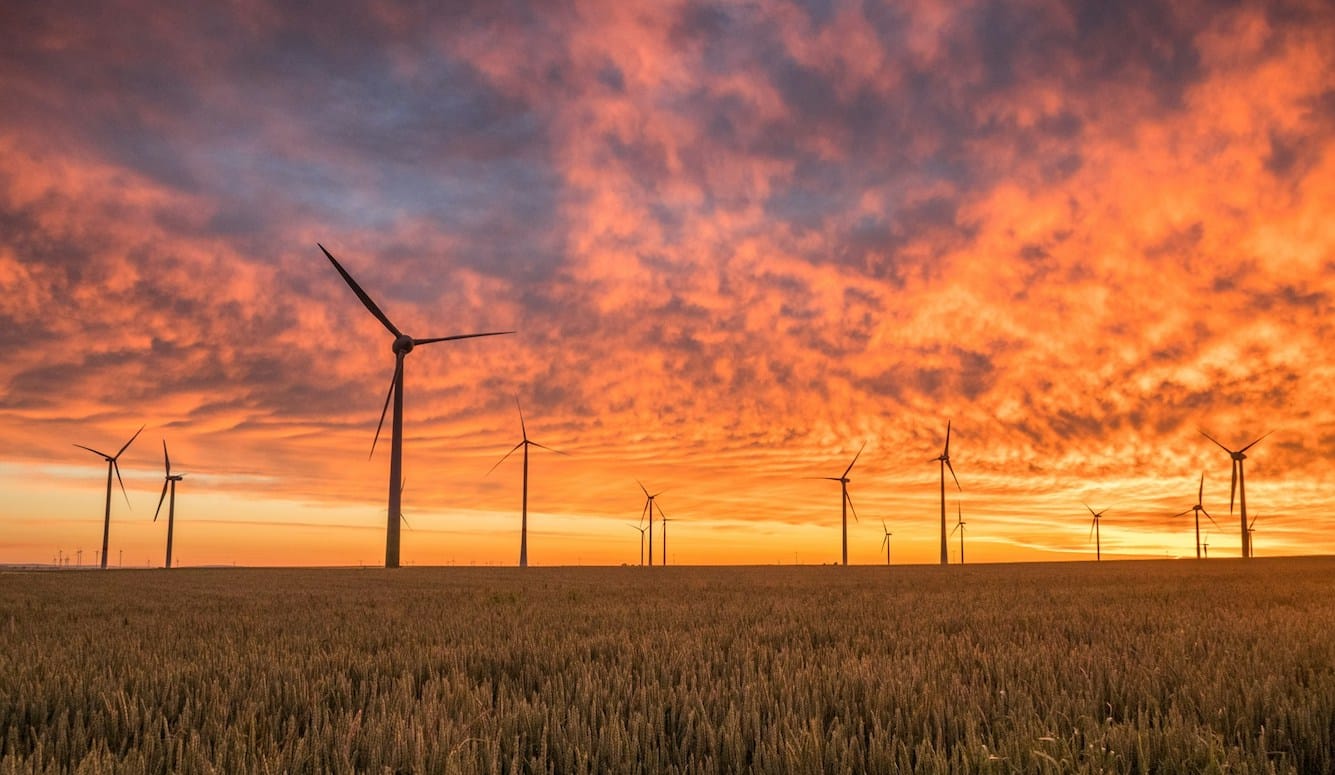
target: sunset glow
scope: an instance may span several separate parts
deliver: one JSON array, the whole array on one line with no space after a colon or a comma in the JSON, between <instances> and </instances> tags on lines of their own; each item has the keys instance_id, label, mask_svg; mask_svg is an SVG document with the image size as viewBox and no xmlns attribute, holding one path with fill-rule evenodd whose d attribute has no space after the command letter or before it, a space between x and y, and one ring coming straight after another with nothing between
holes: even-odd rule
<instances>
[{"instance_id":1,"label":"sunset glow","mask_svg":"<svg viewBox=\"0 0 1335 775\"><path fill-rule=\"evenodd\" d=\"M884 564L883 520L896 564L937 562L940 447L952 422L949 518L962 506L969 563L1095 559L1086 504L1100 511L1103 559L1195 557L1190 511L1203 472L1211 558L1239 556L1240 518L1229 510L1230 460L1200 430L1235 448L1275 431L1246 454L1246 491L1257 556L1335 553L1335 217L1335 11L1328 2L1160 3L643 3L485 4L446 11L334 3L309 16L246 0L202 12L121 4L37 4L0 15L0 492L0 563L43 563L100 547L107 464L74 444L113 450L148 425L120 462L130 503L113 492L110 564L161 565L167 525L151 521L163 482L162 439L169 443L177 487L174 555L178 564L379 565L384 559L389 429L367 459L394 365L391 340L316 248L324 244L404 331L418 338L514 329L516 335L431 344L405 361L404 564L516 564L519 548L520 461L489 469L520 440L519 398L531 439L569 454L531 453L528 554L531 565L639 563L643 481L669 517L668 561L681 564L834 563L840 556L840 496L837 478L865 442L850 481L849 561Z\"/></svg>"}]
</instances>

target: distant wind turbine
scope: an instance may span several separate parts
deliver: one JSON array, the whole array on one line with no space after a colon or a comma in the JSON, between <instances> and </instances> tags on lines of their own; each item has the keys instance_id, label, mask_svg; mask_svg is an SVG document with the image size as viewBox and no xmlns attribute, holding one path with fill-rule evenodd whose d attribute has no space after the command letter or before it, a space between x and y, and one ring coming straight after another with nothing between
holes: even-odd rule
<instances>
[{"instance_id":1,"label":"distant wind turbine","mask_svg":"<svg viewBox=\"0 0 1335 775\"><path fill-rule=\"evenodd\" d=\"M864 441L852 461L840 477L805 477L809 479L820 479L841 482L842 534L842 565L848 566L848 551L847 518L849 511L852 510L855 520L859 520L854 509L848 492L849 474L866 445Z\"/></svg>"},{"instance_id":2,"label":"distant wind turbine","mask_svg":"<svg viewBox=\"0 0 1335 775\"><path fill-rule=\"evenodd\" d=\"M1196 556L1200 560L1202 551L1199 517L1203 512L1211 523L1218 527L1218 525L1204 508L1202 504L1203 500L1203 481L1204 475L1202 473L1198 490L1198 497L1197 502L1193 507L1175 515L1176 518L1190 513L1194 513L1196 549Z\"/></svg>"},{"instance_id":3,"label":"distant wind turbine","mask_svg":"<svg viewBox=\"0 0 1335 775\"><path fill-rule=\"evenodd\" d=\"M1249 524L1247 531L1250 556L1255 556L1255 551L1254 540L1252 535L1255 531L1255 525L1261 515L1258 514L1254 516Z\"/></svg>"},{"instance_id":4,"label":"distant wind turbine","mask_svg":"<svg viewBox=\"0 0 1335 775\"><path fill-rule=\"evenodd\" d=\"M882 519L884 537L883 538L882 546L886 551L887 566L891 565L891 554L890 539L893 534L888 528Z\"/></svg>"},{"instance_id":5,"label":"distant wind turbine","mask_svg":"<svg viewBox=\"0 0 1335 775\"><path fill-rule=\"evenodd\" d=\"M1229 454L1232 460L1232 480L1230 496L1230 514L1233 514L1234 495L1239 496L1240 506L1240 519L1242 543L1242 557L1247 558L1251 557L1249 525L1247 518L1244 469L1243 462L1246 458L1245 452L1253 446L1271 434L1273 430L1268 432L1245 446L1237 450L1230 449L1201 429L1200 433Z\"/></svg>"},{"instance_id":6,"label":"distant wind turbine","mask_svg":"<svg viewBox=\"0 0 1335 775\"><path fill-rule=\"evenodd\" d=\"M415 347L432 343L515 333L511 331L488 332L419 339L407 335L398 329L323 245L317 245L370 313L395 337L392 346L396 361L396 366L371 449L372 455L392 397L393 404L387 521L385 568L396 568L400 566L400 535L402 471L404 366L404 359Z\"/></svg>"},{"instance_id":7,"label":"distant wind turbine","mask_svg":"<svg viewBox=\"0 0 1335 775\"><path fill-rule=\"evenodd\" d=\"M957 503L957 523L950 533L953 534L958 531L959 535L961 555L961 565L965 564L964 542L965 526L968 524L962 520L962 509Z\"/></svg>"},{"instance_id":8,"label":"distant wind turbine","mask_svg":"<svg viewBox=\"0 0 1335 775\"><path fill-rule=\"evenodd\" d=\"M940 490L940 565L948 565L948 553L944 473L949 468L958 490L962 491L950 461L949 451L951 430L951 423L948 421L945 443L942 454L931 460L939 462L941 467Z\"/></svg>"},{"instance_id":9,"label":"distant wind turbine","mask_svg":"<svg viewBox=\"0 0 1335 775\"><path fill-rule=\"evenodd\" d=\"M662 546L661 553L661 566L666 567L668 563L667 558L668 554L667 549L667 523L671 521L676 521L676 518L669 518L662 512L661 507L659 508L661 527L661 542Z\"/></svg>"},{"instance_id":10,"label":"distant wind turbine","mask_svg":"<svg viewBox=\"0 0 1335 775\"><path fill-rule=\"evenodd\" d=\"M649 529L642 524L640 525L634 525L626 523L632 528L640 532L640 566L644 566L645 562L645 532Z\"/></svg>"},{"instance_id":11,"label":"distant wind turbine","mask_svg":"<svg viewBox=\"0 0 1335 775\"><path fill-rule=\"evenodd\" d=\"M1209 545L1208 541L1209 535L1208 530L1205 536L1204 542L1202 546L1204 550L1204 558L1208 559L1208 549Z\"/></svg>"},{"instance_id":12,"label":"distant wind turbine","mask_svg":"<svg viewBox=\"0 0 1335 775\"><path fill-rule=\"evenodd\" d=\"M529 447L533 446L563 455L568 454L531 440L527 436L522 408L516 397L516 404L520 418L522 439L495 464L488 472L489 474L514 452L523 447L522 509L521 524L521 542L519 560L519 567L528 567L527 548L527 520L529 456Z\"/></svg>"},{"instance_id":13,"label":"distant wind turbine","mask_svg":"<svg viewBox=\"0 0 1335 775\"><path fill-rule=\"evenodd\" d=\"M1107 508L1096 513L1088 504L1084 504L1093 517L1091 525L1090 533L1096 542L1096 560L1101 561L1101 546L1100 521Z\"/></svg>"},{"instance_id":14,"label":"distant wind turbine","mask_svg":"<svg viewBox=\"0 0 1335 775\"><path fill-rule=\"evenodd\" d=\"M643 524L646 513L648 517L648 524L647 528L648 536L648 566L653 567L653 527L654 507L658 508L660 516L662 515L661 507L657 507L655 500L663 491L651 494L647 490L641 482L637 482L646 496L646 500L644 506L641 517L641 521Z\"/></svg>"},{"instance_id":15,"label":"distant wind turbine","mask_svg":"<svg viewBox=\"0 0 1335 775\"><path fill-rule=\"evenodd\" d=\"M163 442L165 474L164 485L154 517L154 523L159 516L163 501L167 497L170 489L169 514L168 512L166 554L164 567L168 569L172 568L172 555L174 524L174 507L176 484L183 479L183 474L172 475L171 466L166 443L164 438Z\"/></svg>"},{"instance_id":16,"label":"distant wind turbine","mask_svg":"<svg viewBox=\"0 0 1335 775\"><path fill-rule=\"evenodd\" d=\"M107 563L112 485L112 476L114 471L116 479L119 483L127 503L127 507L130 507L128 495L125 490L118 466L118 459L137 437L144 427L144 425L121 447L115 455L108 455L95 449L79 444L73 445L103 457L108 464L107 484L104 521L104 528L100 558L100 569L106 569Z\"/></svg>"}]
</instances>

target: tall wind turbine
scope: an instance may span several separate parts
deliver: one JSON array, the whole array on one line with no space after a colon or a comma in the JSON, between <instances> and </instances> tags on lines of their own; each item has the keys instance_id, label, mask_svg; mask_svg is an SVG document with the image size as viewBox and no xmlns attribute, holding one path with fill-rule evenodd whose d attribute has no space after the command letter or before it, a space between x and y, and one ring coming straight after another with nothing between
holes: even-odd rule
<instances>
[{"instance_id":1,"label":"tall wind turbine","mask_svg":"<svg viewBox=\"0 0 1335 775\"><path fill-rule=\"evenodd\" d=\"M957 531L959 534L961 557L961 565L965 564L964 541L965 526L968 524L962 520L962 509L957 503L957 522L951 532L952 536Z\"/></svg>"},{"instance_id":2,"label":"tall wind turbine","mask_svg":"<svg viewBox=\"0 0 1335 775\"><path fill-rule=\"evenodd\" d=\"M1101 561L1101 546L1100 523L1101 518L1107 509L1097 512L1087 505L1089 504L1084 504L1093 517L1091 525L1090 534L1096 541L1096 560Z\"/></svg>"},{"instance_id":3,"label":"tall wind turbine","mask_svg":"<svg viewBox=\"0 0 1335 775\"><path fill-rule=\"evenodd\" d=\"M888 528L882 519L884 538L883 536L882 548L886 549L887 566L891 565L891 555L890 538L893 534Z\"/></svg>"},{"instance_id":4,"label":"tall wind turbine","mask_svg":"<svg viewBox=\"0 0 1335 775\"><path fill-rule=\"evenodd\" d=\"M637 482L646 496L646 500L644 506L641 517L641 521L643 524L646 513L648 517L648 524L647 528L648 536L648 566L653 567L653 522L654 510L657 505L655 500L663 491L651 494L647 490L641 482ZM662 515L661 507L658 507L660 515Z\"/></svg>"},{"instance_id":5,"label":"tall wind turbine","mask_svg":"<svg viewBox=\"0 0 1335 775\"><path fill-rule=\"evenodd\" d=\"M529 455L529 446L535 446L562 455L567 454L528 439L521 405L516 397L516 404L520 418L522 439L489 470L488 475L514 452L523 447L522 509L521 526L521 541L519 561L519 567L527 567L528 563L527 554L527 519Z\"/></svg>"},{"instance_id":6,"label":"tall wind turbine","mask_svg":"<svg viewBox=\"0 0 1335 775\"><path fill-rule=\"evenodd\" d=\"M864 442L855 455L852 461L840 477L806 477L841 482L842 543L842 564L847 567L848 561L847 517L851 508L857 521L856 511L852 507L851 499L848 493L849 474L861 453L865 448L866 442Z\"/></svg>"},{"instance_id":7,"label":"tall wind turbine","mask_svg":"<svg viewBox=\"0 0 1335 775\"><path fill-rule=\"evenodd\" d=\"M1198 491L1198 497L1197 502L1193 507L1175 515L1175 517L1185 516L1187 514L1194 512L1196 549L1197 560L1201 558L1201 539L1199 517L1203 512L1212 524L1218 525L1204 508L1202 504L1203 498L1203 480L1204 474L1202 474Z\"/></svg>"},{"instance_id":8,"label":"tall wind turbine","mask_svg":"<svg viewBox=\"0 0 1335 775\"><path fill-rule=\"evenodd\" d=\"M1232 480L1230 496L1230 514L1233 514L1234 495L1240 496L1240 516L1242 547L1242 557L1247 558L1251 557L1249 525L1247 520L1245 486L1245 479L1243 467L1243 462L1246 458L1245 452L1273 432L1268 432L1245 446L1237 450L1231 450L1202 430L1199 432L1229 454L1232 460Z\"/></svg>"},{"instance_id":9,"label":"tall wind turbine","mask_svg":"<svg viewBox=\"0 0 1335 775\"><path fill-rule=\"evenodd\" d=\"M144 427L144 425L121 447L115 455L110 455L80 444L73 445L103 457L108 464L107 486L105 506L104 527L100 557L100 569L106 569L107 563L109 536L109 523L110 515L113 471L120 485L128 507L130 506L119 470L118 459L137 437Z\"/></svg>"},{"instance_id":10,"label":"tall wind turbine","mask_svg":"<svg viewBox=\"0 0 1335 775\"><path fill-rule=\"evenodd\" d=\"M633 525L626 523L631 527L639 531L641 540L640 543L640 566L644 566L645 562L645 532L649 529L642 524L640 525Z\"/></svg>"},{"instance_id":11,"label":"tall wind turbine","mask_svg":"<svg viewBox=\"0 0 1335 775\"><path fill-rule=\"evenodd\" d=\"M396 366L371 449L372 455L392 397L393 405L391 440L391 454L388 491L386 554L385 567L396 568L400 565L400 536L402 465L404 368L404 359L415 347L438 342L515 333L511 331L478 333L419 339L407 335L398 329L323 245L318 245L327 258L370 313L395 337L392 346L396 361Z\"/></svg>"},{"instance_id":12,"label":"tall wind turbine","mask_svg":"<svg viewBox=\"0 0 1335 775\"><path fill-rule=\"evenodd\" d=\"M950 461L949 452L951 428L951 423L948 421L945 443L942 454L932 460L940 462L941 469L940 488L940 565L948 565L948 553L946 513L945 486L944 474L949 468L958 490L962 491Z\"/></svg>"},{"instance_id":13,"label":"tall wind turbine","mask_svg":"<svg viewBox=\"0 0 1335 775\"><path fill-rule=\"evenodd\" d=\"M168 569L172 568L172 554L174 523L174 505L176 484L183 479L183 474L172 475L171 466L166 444L164 438L163 442L165 475L164 485L154 517L154 523L159 516L163 501L167 496L170 488L170 496L167 529L166 557L164 567Z\"/></svg>"}]
</instances>

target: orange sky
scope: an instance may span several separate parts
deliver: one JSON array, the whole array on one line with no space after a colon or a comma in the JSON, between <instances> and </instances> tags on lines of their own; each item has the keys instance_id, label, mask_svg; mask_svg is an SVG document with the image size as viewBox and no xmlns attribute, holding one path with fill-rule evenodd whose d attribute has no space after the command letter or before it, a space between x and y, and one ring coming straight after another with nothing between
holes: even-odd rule
<instances>
[{"instance_id":1,"label":"orange sky","mask_svg":"<svg viewBox=\"0 0 1335 775\"><path fill-rule=\"evenodd\" d=\"M1101 510L1104 557L1194 555L1187 509L1204 472L1212 557L1239 553L1238 517L1228 518L1229 461L1197 429L1239 446L1273 429L1248 455L1248 500L1258 555L1333 552L1335 319L1335 15L1328 3L897 3L887 10L840 2L727 4L574 2L425 13L349 3L324 7L316 18L245 0L202 14L111 4L55 3L0 13L0 431L0 562L38 562L100 547L106 464L73 444L113 450L147 424L121 462L130 501L113 500L111 556L130 566L161 563L166 526L151 521L162 482L162 439L180 472L175 555L182 564L377 564L383 561L388 444L366 459L393 366L390 339L315 248L325 243L401 328L418 337L515 328L516 336L424 346L407 358L404 563L515 563L518 554L519 462L486 471L520 438L515 396L523 402L532 438L570 454L533 456L529 554L532 564L638 562L642 480L669 514L669 561L686 563L835 562L840 551L838 483L802 478L838 475L865 442L852 478L851 562L884 562L881 520L890 526L896 563L938 559L938 456L948 418L963 510L969 562L1092 558L1086 503Z\"/></svg>"}]
</instances>

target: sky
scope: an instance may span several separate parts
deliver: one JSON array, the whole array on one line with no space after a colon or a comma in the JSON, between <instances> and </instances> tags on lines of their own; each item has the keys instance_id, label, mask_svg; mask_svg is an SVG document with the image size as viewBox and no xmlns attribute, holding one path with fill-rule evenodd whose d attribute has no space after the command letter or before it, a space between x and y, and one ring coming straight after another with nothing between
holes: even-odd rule
<instances>
[{"instance_id":1,"label":"sky","mask_svg":"<svg viewBox=\"0 0 1335 775\"><path fill-rule=\"evenodd\" d=\"M1088 506L1100 511L1103 558L1194 557L1191 509L1203 474L1210 557L1238 556L1241 526L1229 506L1230 458L1199 431L1237 448L1274 431L1247 453L1245 474L1257 556L1335 552L1335 313L1335 8L1325 2L521 2L272 4L247 0L196 7L61 1L5 4L0 14L0 563L92 562L101 541L107 464L75 443L111 452L146 425L120 462L128 499L113 493L111 564L161 565L166 516L152 520L162 487L164 439L178 473L174 555L178 564L347 565L383 563L388 482L387 438L367 458L394 367L391 337L357 300L316 246L327 246L401 330L419 338L508 329L515 335L423 345L405 361L404 564L515 564L518 555L521 464L517 455L488 471L520 439L519 400L530 438L568 454L532 451L528 555L533 565L639 563L643 482L669 517L667 560L683 564L826 563L840 559L840 491L836 478L862 449L850 476L849 561L883 564L886 530L894 563L938 562L941 446L951 422L950 522L963 518L968 562L1093 560Z\"/></svg>"}]
</instances>

